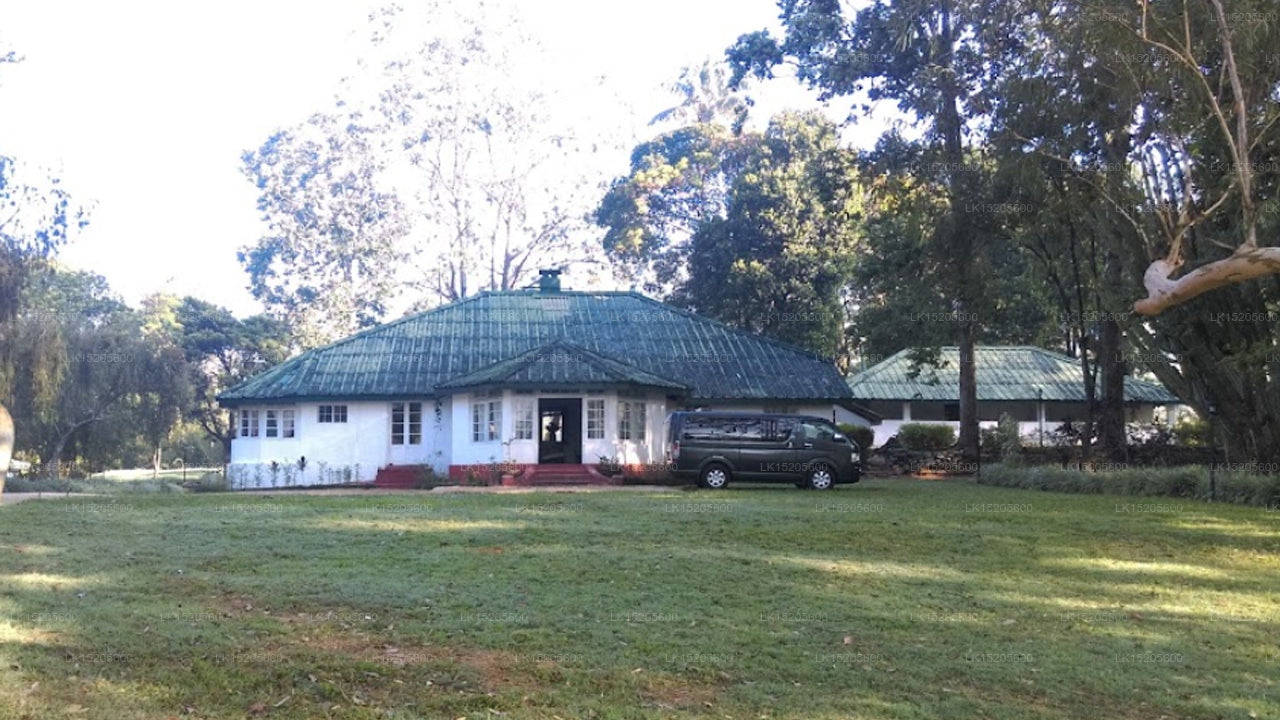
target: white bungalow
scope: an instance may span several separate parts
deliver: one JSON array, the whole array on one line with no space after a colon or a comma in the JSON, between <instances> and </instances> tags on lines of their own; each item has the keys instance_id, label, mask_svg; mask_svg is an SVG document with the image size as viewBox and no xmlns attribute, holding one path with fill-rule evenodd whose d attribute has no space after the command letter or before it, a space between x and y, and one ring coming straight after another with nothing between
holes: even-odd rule
<instances>
[{"instance_id":1,"label":"white bungalow","mask_svg":"<svg viewBox=\"0 0 1280 720\"><path fill-rule=\"evenodd\" d=\"M427 466L458 481L469 476L487 479L518 468L525 482L599 479L590 469L605 457L636 472L660 470L665 460L663 422L669 411L692 408L797 412L870 426L878 420L874 413L853 405L847 384L830 361L797 348L735 329L631 292L574 292L561 290L557 271L545 271L537 289L486 293L386 324L297 356L225 392L219 401L232 410L239 432L233 442L228 477L239 488L396 480Z\"/></svg>"},{"instance_id":2,"label":"white bungalow","mask_svg":"<svg viewBox=\"0 0 1280 720\"><path fill-rule=\"evenodd\" d=\"M1004 413L1018 421L1021 435L1034 436L1053 431L1065 422L1079 422L1085 418L1087 397L1079 361L1045 349L1028 346L983 346L975 349L975 368L980 426L993 427ZM959 351L955 346L940 348L941 367L912 367L911 349L905 349L875 365L850 375L848 382L855 401L883 419L874 429L877 447L885 442L906 423L945 423L959 429ZM1166 410L1162 422L1174 418L1179 399L1159 383L1128 377L1124 378L1126 422L1151 423L1160 407Z\"/></svg>"}]
</instances>

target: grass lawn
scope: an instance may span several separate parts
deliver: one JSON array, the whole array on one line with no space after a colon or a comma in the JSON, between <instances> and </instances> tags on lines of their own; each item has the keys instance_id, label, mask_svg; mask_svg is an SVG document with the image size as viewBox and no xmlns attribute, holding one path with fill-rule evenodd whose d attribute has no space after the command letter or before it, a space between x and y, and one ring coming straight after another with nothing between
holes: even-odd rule
<instances>
[{"instance_id":1,"label":"grass lawn","mask_svg":"<svg viewBox=\"0 0 1280 720\"><path fill-rule=\"evenodd\" d=\"M822 494L775 486L696 492L495 495L426 493L288 496L142 494L32 502L0 509L0 718L660 718L1280 718L1280 512L1164 499L1063 495L928 481L874 480Z\"/></svg>"}]
</instances>

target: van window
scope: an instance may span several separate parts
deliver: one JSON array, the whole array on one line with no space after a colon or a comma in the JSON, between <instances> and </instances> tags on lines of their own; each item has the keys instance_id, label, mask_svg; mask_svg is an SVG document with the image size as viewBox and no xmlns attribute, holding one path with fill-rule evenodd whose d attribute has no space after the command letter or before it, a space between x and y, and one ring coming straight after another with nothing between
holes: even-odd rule
<instances>
[{"instance_id":1,"label":"van window","mask_svg":"<svg viewBox=\"0 0 1280 720\"><path fill-rule=\"evenodd\" d=\"M681 436L683 440L710 440L730 436L733 429L733 419L717 417L704 417L686 416L682 429Z\"/></svg>"},{"instance_id":2,"label":"van window","mask_svg":"<svg viewBox=\"0 0 1280 720\"><path fill-rule=\"evenodd\" d=\"M820 423L811 421L802 421L799 425L799 439L809 443L818 440L829 441L834 440L834 436L836 432L835 428L824 423Z\"/></svg>"}]
</instances>

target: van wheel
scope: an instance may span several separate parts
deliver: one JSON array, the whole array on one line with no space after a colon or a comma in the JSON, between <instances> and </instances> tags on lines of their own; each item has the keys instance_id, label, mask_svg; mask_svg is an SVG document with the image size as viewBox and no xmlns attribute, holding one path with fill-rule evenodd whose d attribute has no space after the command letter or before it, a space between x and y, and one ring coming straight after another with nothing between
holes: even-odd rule
<instances>
[{"instance_id":1,"label":"van wheel","mask_svg":"<svg viewBox=\"0 0 1280 720\"><path fill-rule=\"evenodd\" d=\"M705 488L714 489L722 489L728 484L730 477L730 470L722 464L714 463L709 465L702 471L700 479L700 485Z\"/></svg>"},{"instance_id":2,"label":"van wheel","mask_svg":"<svg viewBox=\"0 0 1280 720\"><path fill-rule=\"evenodd\" d=\"M832 488L835 483L834 473L829 466L819 464L814 466L809 470L808 477L808 487L815 490L827 490Z\"/></svg>"}]
</instances>

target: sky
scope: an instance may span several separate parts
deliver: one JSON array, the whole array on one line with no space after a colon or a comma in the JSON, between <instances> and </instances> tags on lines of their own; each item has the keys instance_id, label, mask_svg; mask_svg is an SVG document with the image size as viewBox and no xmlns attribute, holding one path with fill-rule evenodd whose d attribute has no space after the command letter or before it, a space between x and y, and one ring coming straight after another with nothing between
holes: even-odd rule
<instances>
[{"instance_id":1,"label":"sky","mask_svg":"<svg viewBox=\"0 0 1280 720\"><path fill-rule=\"evenodd\" d=\"M15 50L23 62L0 67L0 152L61 178L66 189L90 209L90 223L58 256L66 266L101 273L130 305L153 292L194 295L246 315L262 310L246 289L248 277L236 260L236 251L263 235L254 188L241 172L241 153L257 148L271 133L331 107L342 79L355 73L357 59L367 52L367 17L387 0L221 0L217 2L146 2L139 0L0 1L0 51ZM608 131L618 141L612 176L625 173L628 148L657 132L646 121L676 99L663 89L685 67L722 53L740 34L778 24L775 0L654 0L644 3L615 3L596 0L524 0L525 29L550 52L548 74L567 84L597 85L620 101ZM817 107L816 98L787 79L757 89L757 120L785 107ZM827 108L833 119L844 119L848 103Z\"/></svg>"}]
</instances>

